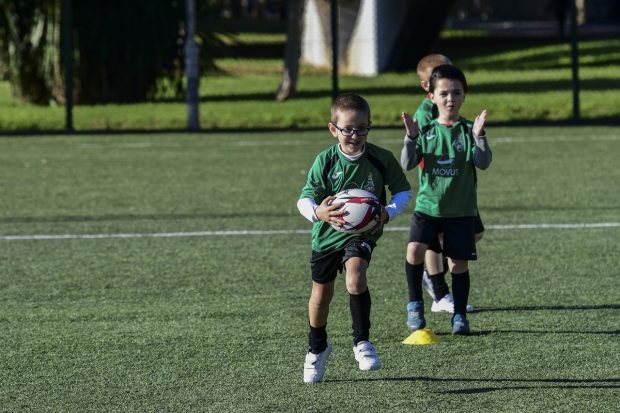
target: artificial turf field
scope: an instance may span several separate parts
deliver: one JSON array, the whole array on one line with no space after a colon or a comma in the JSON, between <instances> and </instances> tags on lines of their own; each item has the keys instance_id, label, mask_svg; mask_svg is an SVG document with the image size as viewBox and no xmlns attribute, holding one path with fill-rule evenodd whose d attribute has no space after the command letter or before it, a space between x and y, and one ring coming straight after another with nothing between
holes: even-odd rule
<instances>
[{"instance_id":1,"label":"artificial turf field","mask_svg":"<svg viewBox=\"0 0 620 413\"><path fill-rule=\"evenodd\" d=\"M409 213L390 223L375 252L368 276L373 302L371 336L384 366L376 372L359 372L351 350L348 300L342 276L338 280L327 330L334 347L322 384L302 384L302 367L306 346L309 278L310 226L294 207L314 155L336 141L325 131L269 133L0 137L0 411L88 412L93 411L335 412L512 411L542 412L617 411L620 394L620 127L487 128L495 158L489 170L479 173L479 208L488 231L478 247L479 261L471 264L472 283L470 301L478 310L469 317L473 333L470 337L451 337L449 315L428 313L427 323L441 338L439 345L409 346L401 343L409 334L405 326L407 294L403 268ZM368 140L400 153L402 130L372 130ZM410 183L417 183L417 172L409 172Z\"/></svg>"}]
</instances>

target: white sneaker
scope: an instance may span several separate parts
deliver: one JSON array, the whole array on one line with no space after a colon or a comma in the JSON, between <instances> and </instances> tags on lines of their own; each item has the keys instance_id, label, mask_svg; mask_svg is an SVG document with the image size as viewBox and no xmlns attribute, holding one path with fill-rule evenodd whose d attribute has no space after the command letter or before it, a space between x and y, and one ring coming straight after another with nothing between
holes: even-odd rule
<instances>
[{"instance_id":1,"label":"white sneaker","mask_svg":"<svg viewBox=\"0 0 620 413\"><path fill-rule=\"evenodd\" d=\"M360 370L376 370L381 367L381 363L374 347L369 341L360 341L353 349L356 361L358 361Z\"/></svg>"},{"instance_id":2,"label":"white sneaker","mask_svg":"<svg viewBox=\"0 0 620 413\"><path fill-rule=\"evenodd\" d=\"M441 300L437 301L433 301L431 308L431 312L439 313L440 312L445 312L453 314L454 312L454 305L452 293L447 293ZM474 309L472 305L467 304L466 309L467 312L473 312Z\"/></svg>"},{"instance_id":3,"label":"white sneaker","mask_svg":"<svg viewBox=\"0 0 620 413\"><path fill-rule=\"evenodd\" d=\"M316 383L321 381L324 375L325 371L326 362L332 350L332 346L329 342L326 349L322 352L318 354L313 354L309 350L305 357L304 370L303 377L304 383Z\"/></svg>"},{"instance_id":4,"label":"white sneaker","mask_svg":"<svg viewBox=\"0 0 620 413\"><path fill-rule=\"evenodd\" d=\"M423 274L422 285L425 290L429 294L433 301L435 301L435 295L433 290L433 286L428 274L428 273L425 267Z\"/></svg>"}]
</instances>

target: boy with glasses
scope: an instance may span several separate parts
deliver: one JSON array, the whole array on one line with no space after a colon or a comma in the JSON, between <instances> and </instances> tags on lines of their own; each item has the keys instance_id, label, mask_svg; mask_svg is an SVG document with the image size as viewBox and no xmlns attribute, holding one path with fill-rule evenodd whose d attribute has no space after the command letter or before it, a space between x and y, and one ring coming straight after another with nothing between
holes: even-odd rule
<instances>
[{"instance_id":1,"label":"boy with glasses","mask_svg":"<svg viewBox=\"0 0 620 413\"><path fill-rule=\"evenodd\" d=\"M305 358L303 380L307 383L315 383L322 380L327 359L333 348L327 339L326 326L337 274L344 270L352 320L354 356L361 370L375 370L380 368L381 364L374 347L369 339L371 299L367 284L366 272L377 241L382 234L383 226L403 211L412 196L411 188L398 161L390 151L367 142L368 134L371 128L371 111L366 99L354 94L342 94L335 99L331 107L331 121L328 126L330 132L339 142L319 153L308 173L307 180L297 204L300 213L313 223L311 264L312 288L309 304L309 317L310 331L308 337L309 348ZM369 232L362 234L354 234L337 231L332 226L342 225L342 212L339 212L340 203L332 204L335 194L346 189L362 189L374 193L382 203L382 210L376 226ZM392 198L387 202L386 185Z\"/></svg>"}]
</instances>

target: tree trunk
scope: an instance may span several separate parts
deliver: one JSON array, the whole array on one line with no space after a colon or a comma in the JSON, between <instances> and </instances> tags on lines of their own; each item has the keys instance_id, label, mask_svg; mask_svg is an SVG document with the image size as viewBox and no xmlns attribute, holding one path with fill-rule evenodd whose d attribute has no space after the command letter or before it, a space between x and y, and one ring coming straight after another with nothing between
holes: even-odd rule
<instances>
[{"instance_id":1,"label":"tree trunk","mask_svg":"<svg viewBox=\"0 0 620 413\"><path fill-rule=\"evenodd\" d=\"M395 44L389 60L388 70L404 71L413 69L417 66L417 62L431 51L440 33L444 26L446 18L449 14L451 6L456 3L456 0L412 0L409 5L406 18Z\"/></svg>"},{"instance_id":2,"label":"tree trunk","mask_svg":"<svg viewBox=\"0 0 620 413\"><path fill-rule=\"evenodd\" d=\"M48 105L52 97L52 91L62 82L60 77L59 62L59 35L60 22L59 3L53 0L42 2L1 2L3 16L0 16L0 23L5 25L6 42L4 51L7 55L9 77L14 95L22 101L40 105Z\"/></svg>"},{"instance_id":3,"label":"tree trunk","mask_svg":"<svg viewBox=\"0 0 620 413\"><path fill-rule=\"evenodd\" d=\"M304 0L287 0L287 39L284 52L284 64L282 78L276 96L276 100L283 101L295 97L296 93L296 89L299 72L299 62L301 54L302 30L302 24L305 2Z\"/></svg>"}]
</instances>

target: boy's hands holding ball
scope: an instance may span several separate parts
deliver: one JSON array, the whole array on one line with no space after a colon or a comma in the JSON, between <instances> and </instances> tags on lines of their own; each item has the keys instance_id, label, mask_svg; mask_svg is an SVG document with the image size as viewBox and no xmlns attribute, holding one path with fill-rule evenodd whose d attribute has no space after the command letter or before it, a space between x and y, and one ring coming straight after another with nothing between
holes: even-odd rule
<instances>
[{"instance_id":1,"label":"boy's hands holding ball","mask_svg":"<svg viewBox=\"0 0 620 413\"><path fill-rule=\"evenodd\" d=\"M344 221L341 217L345 212L338 210L345 204L341 203L332 203L332 201L336 199L336 196L327 196L315 210L315 214L318 219L325 222L329 223L331 225L343 227Z\"/></svg>"}]
</instances>

